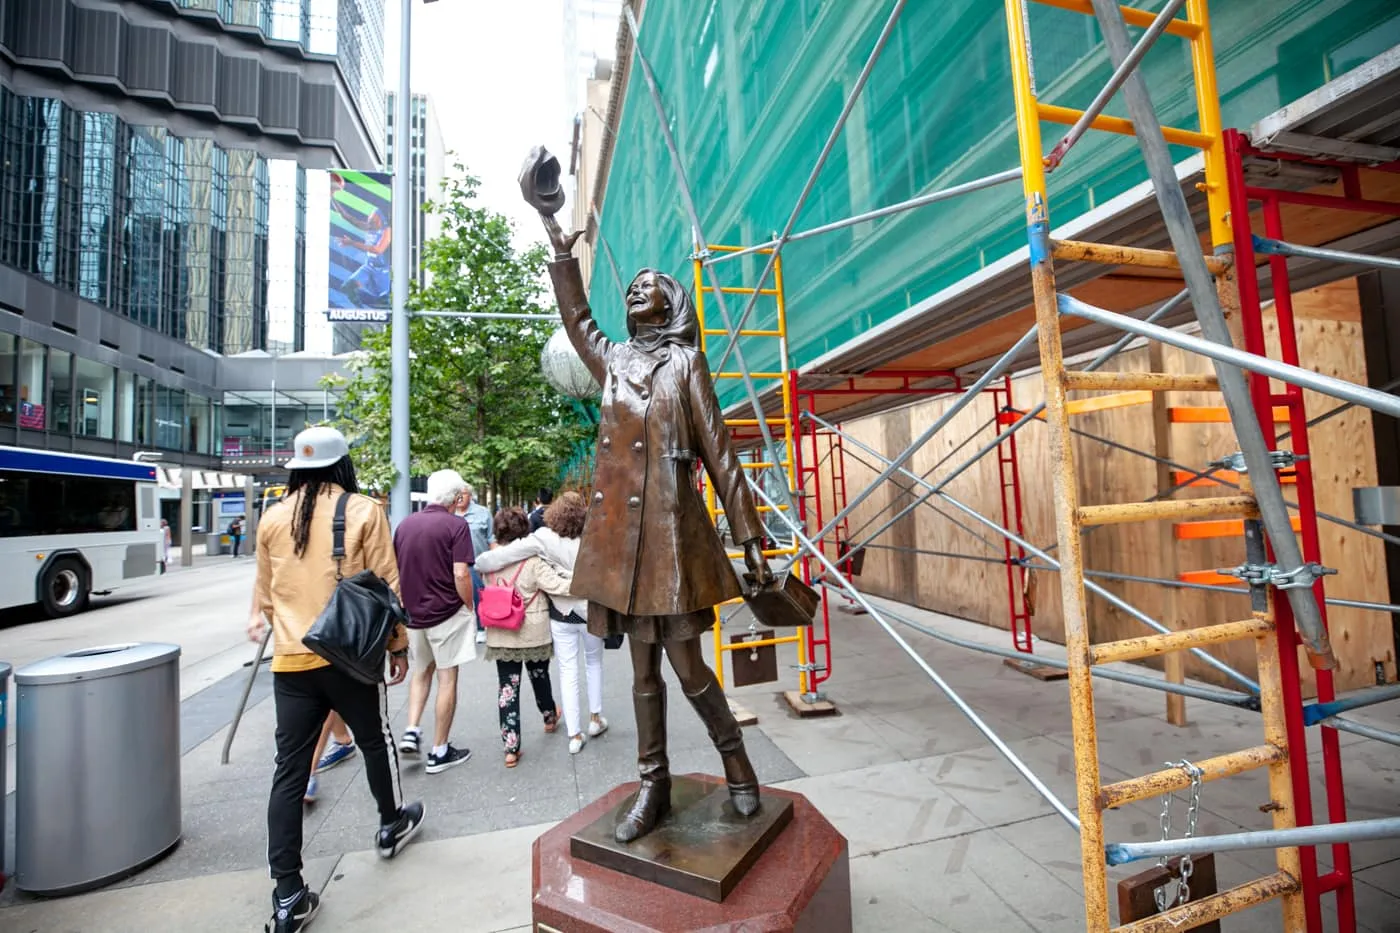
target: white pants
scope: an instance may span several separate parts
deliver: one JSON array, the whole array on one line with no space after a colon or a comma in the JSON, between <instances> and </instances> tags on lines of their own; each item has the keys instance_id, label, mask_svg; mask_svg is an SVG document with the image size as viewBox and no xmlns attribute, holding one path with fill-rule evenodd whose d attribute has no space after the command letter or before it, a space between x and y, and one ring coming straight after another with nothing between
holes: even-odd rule
<instances>
[{"instance_id":1,"label":"white pants","mask_svg":"<svg viewBox=\"0 0 1400 933\"><path fill-rule=\"evenodd\" d=\"M584 733L579 706L580 653L582 647L587 669L587 687L590 714L602 714L604 640L589 633L585 624L551 621L554 651L559 662L563 710L567 733L570 737Z\"/></svg>"}]
</instances>

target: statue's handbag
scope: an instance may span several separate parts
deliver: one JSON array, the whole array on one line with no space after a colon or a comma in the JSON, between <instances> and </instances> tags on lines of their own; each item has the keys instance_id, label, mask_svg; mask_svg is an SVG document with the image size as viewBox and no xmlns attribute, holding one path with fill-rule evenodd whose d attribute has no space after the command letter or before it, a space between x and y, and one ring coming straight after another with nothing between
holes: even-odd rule
<instances>
[{"instance_id":1,"label":"statue's handbag","mask_svg":"<svg viewBox=\"0 0 1400 933\"><path fill-rule=\"evenodd\" d=\"M759 625L770 627L798 627L812 624L821 596L791 571L784 571L776 576L773 582L766 586L757 586L752 573L744 573L745 592L744 598Z\"/></svg>"}]
</instances>

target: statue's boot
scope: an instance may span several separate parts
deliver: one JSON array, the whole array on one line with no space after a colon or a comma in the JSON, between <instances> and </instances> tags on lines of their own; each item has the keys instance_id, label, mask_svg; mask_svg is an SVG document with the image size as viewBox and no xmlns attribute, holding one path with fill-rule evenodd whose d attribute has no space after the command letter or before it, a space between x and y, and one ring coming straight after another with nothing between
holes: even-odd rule
<instances>
[{"instance_id":1,"label":"statue's boot","mask_svg":"<svg viewBox=\"0 0 1400 933\"><path fill-rule=\"evenodd\" d=\"M669 811L671 804L671 782L666 747L666 695L664 685L659 691L650 693L633 692L635 714L638 731L638 761L641 784L631 807L615 826L615 839L622 843L628 843L650 832Z\"/></svg>"},{"instance_id":2,"label":"statue's boot","mask_svg":"<svg viewBox=\"0 0 1400 933\"><path fill-rule=\"evenodd\" d=\"M722 689L712 675L709 684L697 694L686 695L706 726L709 736L722 757L726 779L734 808L741 815L747 817L755 813L760 807L758 780L747 755L741 729L729 707Z\"/></svg>"}]
</instances>

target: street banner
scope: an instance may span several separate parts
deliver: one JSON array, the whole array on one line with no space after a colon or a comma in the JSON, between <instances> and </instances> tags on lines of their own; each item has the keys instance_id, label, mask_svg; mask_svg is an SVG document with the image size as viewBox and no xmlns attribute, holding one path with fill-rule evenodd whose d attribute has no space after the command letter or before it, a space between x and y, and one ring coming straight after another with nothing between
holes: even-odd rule
<instances>
[{"instance_id":1,"label":"street banner","mask_svg":"<svg viewBox=\"0 0 1400 933\"><path fill-rule=\"evenodd\" d=\"M330 243L328 319L333 322L387 323L390 319L391 295L391 195L392 175L385 173L339 170L330 172Z\"/></svg>"}]
</instances>

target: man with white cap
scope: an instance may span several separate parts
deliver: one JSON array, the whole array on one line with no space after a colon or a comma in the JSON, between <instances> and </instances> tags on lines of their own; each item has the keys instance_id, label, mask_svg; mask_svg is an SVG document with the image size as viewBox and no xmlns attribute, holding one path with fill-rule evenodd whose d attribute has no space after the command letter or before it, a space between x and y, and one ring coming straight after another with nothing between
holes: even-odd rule
<instances>
[{"instance_id":1,"label":"man with white cap","mask_svg":"<svg viewBox=\"0 0 1400 933\"><path fill-rule=\"evenodd\" d=\"M286 465L290 475L285 498L264 514L256 542L257 574L249 638L260 642L269 619L274 633L273 681L276 718L276 769L268 807L269 863L274 882L273 917L264 928L269 933L296 933L310 923L319 907L319 897L302 879L302 804L323 722L332 711L339 713L356 737L380 816L375 846L381 858L393 858L420 828L425 814L421 802L404 806L387 708L386 683L365 684L333 666L305 646L302 640L328 603L337 584L337 564L332 555L333 521L341 494L349 493L345 511L345 555L338 568L346 579L368 569L399 590L399 575L387 517L375 500L359 494L345 436L332 428L318 427L301 432L294 440L295 457ZM399 625L388 642L390 685L401 682L407 672L407 633Z\"/></svg>"},{"instance_id":2,"label":"man with white cap","mask_svg":"<svg viewBox=\"0 0 1400 933\"><path fill-rule=\"evenodd\" d=\"M426 488L427 506L402 520L394 535L394 545L402 575L403 602L409 617L409 642L412 673L409 688L408 724L398 747L401 753L415 756L421 753L421 722L435 673L438 685L434 727L434 741L425 762L425 773L438 774L468 761L471 750L452 746L449 740L457 702L457 667L476 658L476 633L471 566L475 560L470 528L461 516L469 503L469 486L455 470L440 470L429 475Z\"/></svg>"}]
</instances>

